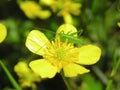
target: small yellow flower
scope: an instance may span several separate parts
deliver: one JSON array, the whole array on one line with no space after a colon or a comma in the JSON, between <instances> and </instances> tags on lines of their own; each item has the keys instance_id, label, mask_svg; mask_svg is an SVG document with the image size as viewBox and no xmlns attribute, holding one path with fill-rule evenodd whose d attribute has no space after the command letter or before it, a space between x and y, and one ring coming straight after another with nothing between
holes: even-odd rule
<instances>
[{"instance_id":1,"label":"small yellow flower","mask_svg":"<svg viewBox=\"0 0 120 90\"><path fill-rule=\"evenodd\" d=\"M59 9L61 9L59 13L60 14L62 15L63 13L63 16L66 12L74 15L79 15L80 13L81 4L79 3L75 3L71 0L62 0L61 5L59 5Z\"/></svg>"},{"instance_id":2,"label":"small yellow flower","mask_svg":"<svg viewBox=\"0 0 120 90\"><path fill-rule=\"evenodd\" d=\"M60 9L58 13L58 16L62 16L65 22L66 23L73 24L73 21L72 18L73 20L72 15L78 16L79 14L80 16L80 12L81 4L79 3L75 3L71 1L73 0L62 0L61 5L58 4L58 8Z\"/></svg>"},{"instance_id":3,"label":"small yellow flower","mask_svg":"<svg viewBox=\"0 0 120 90\"><path fill-rule=\"evenodd\" d=\"M32 71L28 66L27 63L26 63L22 61L19 62L15 65L14 70L17 74L19 77L19 81L22 88L29 87L31 87L35 90L36 88L35 82L40 82L41 80L40 76L33 72Z\"/></svg>"},{"instance_id":4,"label":"small yellow flower","mask_svg":"<svg viewBox=\"0 0 120 90\"><path fill-rule=\"evenodd\" d=\"M67 40L63 42L60 38L58 34L58 33L63 32L68 33L72 32L76 32L76 28L73 26L69 24L65 24L61 25L56 34L55 40L54 40L50 42L43 33L37 30L32 30L29 34L26 41L26 45L29 50L36 54L44 56L43 57L43 59L40 59L29 62L31 63L29 64L32 70L37 73L43 78L52 78L57 74L55 73L60 73L61 70L63 70L66 77L73 77L78 75L79 74L83 74L89 72L89 70L82 66L80 65L90 65L96 63L99 59L101 55L101 49L98 47L94 45L88 44L90 45L85 45L81 47L75 47L73 43L71 43L67 42Z\"/></svg>"},{"instance_id":5,"label":"small yellow flower","mask_svg":"<svg viewBox=\"0 0 120 90\"><path fill-rule=\"evenodd\" d=\"M0 43L4 40L7 34L7 30L5 26L4 25L0 23Z\"/></svg>"},{"instance_id":6,"label":"small yellow flower","mask_svg":"<svg viewBox=\"0 0 120 90\"><path fill-rule=\"evenodd\" d=\"M57 12L58 14L58 16L62 16L66 24L67 23L72 24L73 23L72 16L73 15L77 16L80 15L80 11L81 5L80 3L75 3L71 0L40 0L40 2L41 4L49 6L52 10L53 12Z\"/></svg>"},{"instance_id":7,"label":"small yellow flower","mask_svg":"<svg viewBox=\"0 0 120 90\"><path fill-rule=\"evenodd\" d=\"M49 10L42 10L42 9L39 4L38 4L33 1L24 1L26 2L21 2L20 5L21 10L23 10L23 11L28 18L33 19L38 18L42 19L46 19L50 17L51 14Z\"/></svg>"}]
</instances>

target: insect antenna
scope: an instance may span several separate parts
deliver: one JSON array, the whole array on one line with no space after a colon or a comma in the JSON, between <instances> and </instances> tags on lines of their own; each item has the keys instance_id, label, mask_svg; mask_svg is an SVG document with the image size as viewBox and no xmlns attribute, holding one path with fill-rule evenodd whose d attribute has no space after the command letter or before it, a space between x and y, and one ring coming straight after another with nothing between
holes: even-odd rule
<instances>
[{"instance_id":1,"label":"insect antenna","mask_svg":"<svg viewBox=\"0 0 120 90\"><path fill-rule=\"evenodd\" d=\"M43 48L45 47L47 43L46 43L34 53L30 54L32 55L27 59L27 62L30 62L32 60L42 59L43 57L41 55L35 54L37 53Z\"/></svg>"}]
</instances>

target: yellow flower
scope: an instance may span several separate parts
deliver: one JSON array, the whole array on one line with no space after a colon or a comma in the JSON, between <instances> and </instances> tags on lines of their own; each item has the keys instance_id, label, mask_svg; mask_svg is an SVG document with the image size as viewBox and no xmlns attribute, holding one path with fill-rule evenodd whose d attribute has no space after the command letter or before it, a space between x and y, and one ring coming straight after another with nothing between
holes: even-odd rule
<instances>
[{"instance_id":1,"label":"yellow flower","mask_svg":"<svg viewBox=\"0 0 120 90\"><path fill-rule=\"evenodd\" d=\"M58 16L62 16L66 24L67 23L72 24L73 23L72 16L73 15L78 16L80 13L81 4L79 3L75 3L71 0L40 0L40 2L41 4L49 6L52 10L53 12L57 12L58 14Z\"/></svg>"},{"instance_id":2,"label":"yellow flower","mask_svg":"<svg viewBox=\"0 0 120 90\"><path fill-rule=\"evenodd\" d=\"M41 81L41 79L39 75L33 72L32 71L28 66L27 63L26 63L22 61L19 62L15 65L14 70L17 74L19 77L19 81L22 88L29 87L31 87L35 90L36 88L35 82L37 82Z\"/></svg>"},{"instance_id":3,"label":"yellow flower","mask_svg":"<svg viewBox=\"0 0 120 90\"><path fill-rule=\"evenodd\" d=\"M60 73L61 70L63 70L66 77L73 77L78 75L79 74L83 74L89 72L89 70L82 66L80 65L90 65L95 63L99 60L101 53L101 49L98 47L94 45L88 44L90 45L85 45L81 47L75 47L73 43L71 43L67 42L67 40L63 42L62 41L60 38L58 33L65 32L65 33L76 32L76 28L73 26L69 24L64 24L59 27L56 35L55 40L54 40L50 42L43 33L37 30L32 30L29 34L26 41L26 45L29 50L36 54L44 56L43 57L43 59L40 59L32 61L31 60L30 64L29 64L32 70L37 73L43 78L52 78L57 74L55 73Z\"/></svg>"},{"instance_id":4,"label":"yellow flower","mask_svg":"<svg viewBox=\"0 0 120 90\"><path fill-rule=\"evenodd\" d=\"M41 5L39 5L33 1L24 1L26 2L21 2L20 5L21 10L23 10L23 11L28 18L33 19L38 18L42 19L46 19L50 17L51 14L49 10L41 10L43 9L39 6Z\"/></svg>"},{"instance_id":5,"label":"yellow flower","mask_svg":"<svg viewBox=\"0 0 120 90\"><path fill-rule=\"evenodd\" d=\"M58 8L60 9L60 12L57 14L62 15L63 15L67 13L69 13L75 15L79 15L80 13L81 4L79 3L75 3L70 0L62 0L61 4L60 4ZM60 0L60 1L61 1L61 0Z\"/></svg>"},{"instance_id":6,"label":"yellow flower","mask_svg":"<svg viewBox=\"0 0 120 90\"><path fill-rule=\"evenodd\" d=\"M5 26L4 25L0 23L0 43L4 40L7 34L7 30Z\"/></svg>"}]
</instances>

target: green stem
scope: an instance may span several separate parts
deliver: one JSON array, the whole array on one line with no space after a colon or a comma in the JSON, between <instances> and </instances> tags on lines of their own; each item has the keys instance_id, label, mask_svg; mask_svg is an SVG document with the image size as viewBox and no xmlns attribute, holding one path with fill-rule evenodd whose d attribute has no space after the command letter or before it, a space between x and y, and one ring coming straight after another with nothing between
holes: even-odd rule
<instances>
[{"instance_id":1,"label":"green stem","mask_svg":"<svg viewBox=\"0 0 120 90\"><path fill-rule=\"evenodd\" d=\"M118 69L120 65L120 57L118 60L117 58L117 54L118 56L117 51L116 49L113 56L113 66L110 76L108 83L106 87L106 90L113 90L113 85L114 87L113 83L113 79L115 75L116 74Z\"/></svg>"},{"instance_id":2,"label":"green stem","mask_svg":"<svg viewBox=\"0 0 120 90\"><path fill-rule=\"evenodd\" d=\"M67 86L67 90L73 90L69 80L68 78L64 77L63 72L64 71L61 71L61 75L63 79L66 86Z\"/></svg>"},{"instance_id":3,"label":"green stem","mask_svg":"<svg viewBox=\"0 0 120 90\"><path fill-rule=\"evenodd\" d=\"M10 81L16 90L22 90L18 84L12 76L2 61L0 59L0 64L3 69L8 77Z\"/></svg>"},{"instance_id":4,"label":"green stem","mask_svg":"<svg viewBox=\"0 0 120 90\"><path fill-rule=\"evenodd\" d=\"M113 84L112 86L113 81L112 77L111 79L109 79L106 89L107 90L113 90Z\"/></svg>"},{"instance_id":5,"label":"green stem","mask_svg":"<svg viewBox=\"0 0 120 90\"><path fill-rule=\"evenodd\" d=\"M107 85L106 90L113 90L113 78L115 75L117 71L120 64L120 58L115 64L113 67L112 71L110 75L110 78Z\"/></svg>"},{"instance_id":6,"label":"green stem","mask_svg":"<svg viewBox=\"0 0 120 90\"><path fill-rule=\"evenodd\" d=\"M97 66L93 66L92 69L95 73L106 86L108 82L108 79L105 75Z\"/></svg>"}]
</instances>

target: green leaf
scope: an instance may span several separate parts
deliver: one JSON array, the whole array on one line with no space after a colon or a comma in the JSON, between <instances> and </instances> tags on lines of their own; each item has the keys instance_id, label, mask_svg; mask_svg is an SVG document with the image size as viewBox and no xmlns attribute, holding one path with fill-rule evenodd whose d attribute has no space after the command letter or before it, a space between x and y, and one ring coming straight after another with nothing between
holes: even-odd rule
<instances>
[{"instance_id":1,"label":"green leaf","mask_svg":"<svg viewBox=\"0 0 120 90\"><path fill-rule=\"evenodd\" d=\"M88 75L85 75L84 80L81 85L79 89L80 90L103 90L103 87L101 83L97 80L90 74L86 74Z\"/></svg>"}]
</instances>

